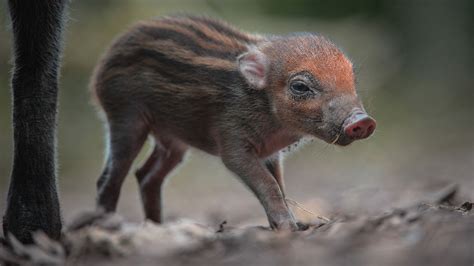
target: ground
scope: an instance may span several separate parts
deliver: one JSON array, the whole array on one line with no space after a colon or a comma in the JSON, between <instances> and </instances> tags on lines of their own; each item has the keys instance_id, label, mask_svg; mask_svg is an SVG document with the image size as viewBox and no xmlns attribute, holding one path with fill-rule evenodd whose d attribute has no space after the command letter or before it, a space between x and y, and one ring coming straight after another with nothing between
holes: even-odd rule
<instances>
[{"instance_id":1,"label":"ground","mask_svg":"<svg viewBox=\"0 0 474 266\"><path fill-rule=\"evenodd\" d=\"M322 217L308 210L297 202L289 201L293 206L299 219L311 225L307 230L298 232L275 232L264 226L246 226L234 227L225 221L215 227L190 220L177 220L160 225L149 222L140 223L128 222L116 214L106 215L95 212L84 213L75 219L68 227L60 243L52 241L40 233L36 234L37 245L25 246L12 240L13 248L3 247L0 251L0 258L22 264L28 262L50 264L89 265L467 265L471 266L474 262L474 212L472 208L473 203L460 199L457 185L449 185L439 190L425 195L412 205L371 215L338 214L331 217Z\"/></svg>"}]
</instances>

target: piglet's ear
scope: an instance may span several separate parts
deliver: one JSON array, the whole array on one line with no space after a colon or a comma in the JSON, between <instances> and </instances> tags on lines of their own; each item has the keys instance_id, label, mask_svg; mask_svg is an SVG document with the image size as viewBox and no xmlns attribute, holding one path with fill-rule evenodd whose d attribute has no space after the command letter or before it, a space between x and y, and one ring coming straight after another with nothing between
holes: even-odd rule
<instances>
[{"instance_id":1,"label":"piglet's ear","mask_svg":"<svg viewBox=\"0 0 474 266\"><path fill-rule=\"evenodd\" d=\"M267 56L260 51L256 48L251 48L249 51L241 55L238 59L239 69L242 74L246 80L253 88L258 89L263 89L267 85L268 65L268 61Z\"/></svg>"}]
</instances>

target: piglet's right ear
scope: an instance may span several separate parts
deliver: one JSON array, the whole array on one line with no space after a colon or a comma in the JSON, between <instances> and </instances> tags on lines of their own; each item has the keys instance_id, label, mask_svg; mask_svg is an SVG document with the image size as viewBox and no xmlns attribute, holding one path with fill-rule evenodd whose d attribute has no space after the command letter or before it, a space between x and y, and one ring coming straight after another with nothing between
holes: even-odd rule
<instances>
[{"instance_id":1,"label":"piglet's right ear","mask_svg":"<svg viewBox=\"0 0 474 266\"><path fill-rule=\"evenodd\" d=\"M264 54L256 48L252 48L247 52L238 57L239 70L245 78L248 83L255 89L263 89L267 85L268 67L268 60L265 54Z\"/></svg>"}]
</instances>

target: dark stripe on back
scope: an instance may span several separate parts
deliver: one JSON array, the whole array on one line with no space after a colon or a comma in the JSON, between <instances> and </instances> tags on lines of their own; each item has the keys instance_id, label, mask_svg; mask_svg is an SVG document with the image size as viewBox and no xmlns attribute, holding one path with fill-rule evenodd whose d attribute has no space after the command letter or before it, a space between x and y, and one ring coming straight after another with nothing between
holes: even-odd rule
<instances>
[{"instance_id":1,"label":"dark stripe on back","mask_svg":"<svg viewBox=\"0 0 474 266\"><path fill-rule=\"evenodd\" d=\"M254 43L254 41L252 40L246 35L242 33L223 23L204 17L189 17L191 20L195 20L205 24L209 26L211 28L227 36L241 41L245 43Z\"/></svg>"},{"instance_id":2,"label":"dark stripe on back","mask_svg":"<svg viewBox=\"0 0 474 266\"><path fill-rule=\"evenodd\" d=\"M169 24L173 24L181 26L184 29L189 30L198 36L201 40L211 43L215 45L225 45L223 42L213 38L209 36L205 33L203 32L192 24L185 21L179 20L174 20Z\"/></svg>"},{"instance_id":3,"label":"dark stripe on back","mask_svg":"<svg viewBox=\"0 0 474 266\"><path fill-rule=\"evenodd\" d=\"M162 52L147 48L139 47L133 47L132 49L122 53L117 53L106 62L104 68L111 72L113 68L128 68L132 66L138 66L142 65L155 71L174 84L187 84L192 85L198 83L204 85L224 87L229 87L242 82L242 79L237 70L217 69L207 67L199 65L188 64L169 57ZM153 64L145 63L151 59Z\"/></svg>"},{"instance_id":4,"label":"dark stripe on back","mask_svg":"<svg viewBox=\"0 0 474 266\"><path fill-rule=\"evenodd\" d=\"M183 48L191 51L200 56L205 56L231 60L235 60L240 52L231 50L227 51L214 50L205 48L199 45L192 37L173 30L156 27L148 26L142 26L138 28L140 32L149 36L156 40L171 40ZM175 47L170 47L170 49L179 49L181 48Z\"/></svg>"}]
</instances>

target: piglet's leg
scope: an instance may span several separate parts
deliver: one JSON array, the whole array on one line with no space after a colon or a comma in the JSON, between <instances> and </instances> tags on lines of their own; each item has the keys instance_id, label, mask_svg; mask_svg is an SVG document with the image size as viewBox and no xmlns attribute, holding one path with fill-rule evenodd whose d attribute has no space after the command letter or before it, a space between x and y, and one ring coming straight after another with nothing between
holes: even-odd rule
<instances>
[{"instance_id":1,"label":"piglet's leg","mask_svg":"<svg viewBox=\"0 0 474 266\"><path fill-rule=\"evenodd\" d=\"M279 152L274 155L270 157L265 160L265 165L274 178L276 182L277 182L279 186L286 204L288 205L286 201L286 197L284 179L282 166L281 159L281 155ZM309 226L300 222L297 222L297 227L298 225L299 230L306 230ZM296 221L296 219L293 213L289 207L288 207L290 214L295 221Z\"/></svg>"},{"instance_id":2,"label":"piglet's leg","mask_svg":"<svg viewBox=\"0 0 474 266\"><path fill-rule=\"evenodd\" d=\"M285 187L283 175L283 171L281 163L281 157L280 153L276 153L278 154L273 155L269 158L265 160L265 165L274 178L275 180L278 184L282 193L283 197L285 197Z\"/></svg>"},{"instance_id":3,"label":"piglet's leg","mask_svg":"<svg viewBox=\"0 0 474 266\"><path fill-rule=\"evenodd\" d=\"M139 184L141 196L146 218L160 224L162 220L162 185L165 179L171 171L180 164L185 154L187 148L182 144L175 141L161 141L161 143L156 145L151 155L145 163L136 173L137 180Z\"/></svg>"},{"instance_id":4,"label":"piglet's leg","mask_svg":"<svg viewBox=\"0 0 474 266\"><path fill-rule=\"evenodd\" d=\"M250 188L257 197L265 209L270 225L273 229L284 230L298 230L298 227L286 203L282 192L278 183L270 172L261 161L252 149L245 143L238 143L234 138L231 144L224 144L221 154L222 159L227 168L239 176L242 181Z\"/></svg>"},{"instance_id":5,"label":"piglet's leg","mask_svg":"<svg viewBox=\"0 0 474 266\"><path fill-rule=\"evenodd\" d=\"M114 121L109 121L109 136L107 139L109 149L105 167L100 177L97 182L97 189L98 193L97 200L97 206L107 212L114 212L117 206L118 201L122 184L131 166L133 161L138 154L144 143L148 134L146 126L137 119L130 119L133 123L118 123Z\"/></svg>"}]
</instances>

